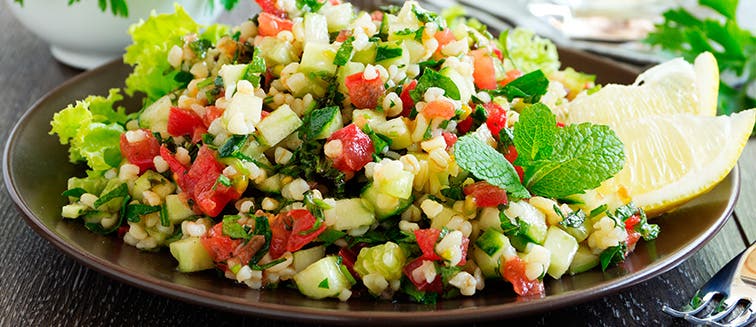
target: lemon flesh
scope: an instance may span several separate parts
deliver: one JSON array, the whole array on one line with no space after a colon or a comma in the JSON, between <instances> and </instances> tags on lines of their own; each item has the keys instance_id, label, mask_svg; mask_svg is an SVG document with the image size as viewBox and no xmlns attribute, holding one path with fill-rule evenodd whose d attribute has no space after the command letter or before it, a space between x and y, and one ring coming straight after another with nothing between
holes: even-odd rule
<instances>
[{"instance_id":1,"label":"lemon flesh","mask_svg":"<svg viewBox=\"0 0 756 327\"><path fill-rule=\"evenodd\" d=\"M615 127L628 121L652 115L686 113L704 116L715 116L719 83L719 73L716 60L711 53L706 52L699 55L692 65L681 58L671 60L653 67L638 76L634 84L630 85L609 84L593 94L582 94L563 107L567 114L566 123L590 122L609 125Z\"/></svg>"},{"instance_id":2,"label":"lemon flesh","mask_svg":"<svg viewBox=\"0 0 756 327\"><path fill-rule=\"evenodd\" d=\"M736 164L741 153L747 142L756 121L756 108L728 116L699 116L692 114L660 115L645 117L623 123L613 129L624 144L626 159L624 167L617 175L606 181L596 190L607 195L624 188L631 197L634 203L645 210L650 217L673 209L693 198L709 190L723 179Z\"/></svg>"}]
</instances>

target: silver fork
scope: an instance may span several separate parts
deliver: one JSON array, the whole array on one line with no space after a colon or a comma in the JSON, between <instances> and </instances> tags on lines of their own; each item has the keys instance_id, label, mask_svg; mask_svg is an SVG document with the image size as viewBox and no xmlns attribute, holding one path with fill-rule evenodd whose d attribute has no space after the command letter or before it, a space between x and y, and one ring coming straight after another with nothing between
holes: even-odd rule
<instances>
[{"instance_id":1,"label":"silver fork","mask_svg":"<svg viewBox=\"0 0 756 327\"><path fill-rule=\"evenodd\" d=\"M756 310L753 305L756 300L756 241L751 246L734 258L701 287L690 301L687 311L679 311L664 305L662 309L665 313L681 318L693 323L714 326L740 327L756 322ZM732 312L738 307L742 307L743 311L736 313Z\"/></svg>"}]
</instances>

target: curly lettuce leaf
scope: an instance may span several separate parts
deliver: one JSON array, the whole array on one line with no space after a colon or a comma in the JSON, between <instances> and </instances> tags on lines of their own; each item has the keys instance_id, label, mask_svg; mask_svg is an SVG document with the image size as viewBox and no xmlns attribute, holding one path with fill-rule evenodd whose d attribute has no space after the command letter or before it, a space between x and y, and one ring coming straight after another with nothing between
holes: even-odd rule
<instances>
[{"instance_id":1,"label":"curly lettuce leaf","mask_svg":"<svg viewBox=\"0 0 756 327\"><path fill-rule=\"evenodd\" d=\"M176 5L174 14L153 14L145 21L133 25L128 29L134 43L126 48L126 53L123 58L124 62L132 66L134 70L126 79L126 93L133 96L134 92L140 91L146 94L148 104L184 85L182 81L177 81L176 77L181 71L171 66L167 60L167 55L173 46L183 46L183 36L190 33L198 33L200 27L184 10L180 5Z\"/></svg>"},{"instance_id":2,"label":"curly lettuce leaf","mask_svg":"<svg viewBox=\"0 0 756 327\"><path fill-rule=\"evenodd\" d=\"M538 36L533 32L526 29L516 28L500 34L498 42L499 48L504 51L509 64L515 67L507 67L507 70L512 69L518 69L524 73L528 73L540 69L547 75L558 70L561 66L558 56L557 50L555 44L549 40Z\"/></svg>"},{"instance_id":3,"label":"curly lettuce leaf","mask_svg":"<svg viewBox=\"0 0 756 327\"><path fill-rule=\"evenodd\" d=\"M70 144L69 153L69 160L74 163L84 161L94 170L105 170L118 166L121 160L120 145L120 137L125 131L122 125L128 120L124 107L116 107L115 103L123 98L118 89L111 89L108 97L96 96L90 96L67 107L55 114L51 123L52 128L50 134L57 134L61 144Z\"/></svg>"}]
</instances>

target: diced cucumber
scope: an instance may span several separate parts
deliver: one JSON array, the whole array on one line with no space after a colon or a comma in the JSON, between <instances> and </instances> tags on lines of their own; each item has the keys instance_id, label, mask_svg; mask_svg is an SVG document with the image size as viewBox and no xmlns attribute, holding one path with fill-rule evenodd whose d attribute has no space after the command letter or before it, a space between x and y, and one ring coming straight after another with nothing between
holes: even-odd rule
<instances>
[{"instance_id":1,"label":"diced cucumber","mask_svg":"<svg viewBox=\"0 0 756 327\"><path fill-rule=\"evenodd\" d=\"M376 177L374 183L377 184L380 192L401 199L407 199L411 197L414 178L414 174L404 170L401 170L393 172L389 178L380 178Z\"/></svg>"},{"instance_id":2,"label":"diced cucumber","mask_svg":"<svg viewBox=\"0 0 756 327\"><path fill-rule=\"evenodd\" d=\"M310 44L314 43L327 44L329 43L329 36L328 25L326 17L320 14L314 13L308 13L304 15L304 39L305 49ZM306 54L302 56L306 59ZM332 57L330 62L334 61Z\"/></svg>"},{"instance_id":3,"label":"diced cucumber","mask_svg":"<svg viewBox=\"0 0 756 327\"><path fill-rule=\"evenodd\" d=\"M347 28L354 15L351 3L343 3L338 5L332 6L326 6L322 8L319 13L323 14L326 18L328 27L328 33L337 32Z\"/></svg>"},{"instance_id":4,"label":"diced cucumber","mask_svg":"<svg viewBox=\"0 0 756 327\"><path fill-rule=\"evenodd\" d=\"M592 253L589 247L584 245L580 245L577 250L569 267L568 272L573 275L587 271L592 269L598 265L600 261L598 255Z\"/></svg>"},{"instance_id":5,"label":"diced cucumber","mask_svg":"<svg viewBox=\"0 0 756 327\"><path fill-rule=\"evenodd\" d=\"M401 117L397 117L387 121L379 122L381 121L376 122L375 126L371 125L375 132L388 137L391 141L390 149L395 150L408 148L412 143L411 134L405 119Z\"/></svg>"},{"instance_id":6,"label":"diced cucumber","mask_svg":"<svg viewBox=\"0 0 756 327\"><path fill-rule=\"evenodd\" d=\"M171 223L175 225L190 217L194 216L195 214L191 207L177 194L171 194L165 197L166 212Z\"/></svg>"},{"instance_id":7,"label":"diced cucumber","mask_svg":"<svg viewBox=\"0 0 756 327\"><path fill-rule=\"evenodd\" d=\"M260 54L265 60L268 67L279 65L285 65L296 60L296 61L300 61L294 48L293 43L274 37L263 37L258 46L260 49Z\"/></svg>"},{"instance_id":8,"label":"diced cucumber","mask_svg":"<svg viewBox=\"0 0 756 327\"><path fill-rule=\"evenodd\" d=\"M558 280L568 269L573 259L578 248L578 242L569 234L558 227L552 225L548 230L545 242L543 246L551 252L551 258L548 270L548 274Z\"/></svg>"},{"instance_id":9,"label":"diced cucumber","mask_svg":"<svg viewBox=\"0 0 756 327\"><path fill-rule=\"evenodd\" d=\"M270 176L257 185L258 189L264 192L278 194L280 194L282 187L282 180L281 182L282 175L278 174Z\"/></svg>"},{"instance_id":10,"label":"diced cucumber","mask_svg":"<svg viewBox=\"0 0 756 327\"><path fill-rule=\"evenodd\" d=\"M160 98L145 108L143 110L139 116L138 120L139 122L139 126L161 134L161 137L168 137L167 129L168 119L172 103L169 96L167 95Z\"/></svg>"},{"instance_id":11,"label":"diced cucumber","mask_svg":"<svg viewBox=\"0 0 756 327\"><path fill-rule=\"evenodd\" d=\"M445 206L444 206L442 210L439 214L432 218L431 223L431 228L442 229L447 225L453 216L458 214L457 212Z\"/></svg>"},{"instance_id":12,"label":"diced cucumber","mask_svg":"<svg viewBox=\"0 0 756 327\"><path fill-rule=\"evenodd\" d=\"M534 280L537 278L543 278L546 274L550 263L551 255L549 250L542 246L534 243L528 243L524 253L518 254L525 263L525 275L530 280Z\"/></svg>"},{"instance_id":13,"label":"diced cucumber","mask_svg":"<svg viewBox=\"0 0 756 327\"><path fill-rule=\"evenodd\" d=\"M343 121L341 113L338 106L327 107L313 110L310 114L310 119L305 129L308 135L314 139L325 139L331 136L336 131L343 127Z\"/></svg>"},{"instance_id":14,"label":"diced cucumber","mask_svg":"<svg viewBox=\"0 0 756 327\"><path fill-rule=\"evenodd\" d=\"M407 257L403 249L395 243L389 241L383 244L371 247L366 247L361 249L354 264L354 269L359 275L364 277L369 274L375 273L380 275L388 281L395 280L399 280L402 276L402 269L407 259Z\"/></svg>"},{"instance_id":15,"label":"diced cucumber","mask_svg":"<svg viewBox=\"0 0 756 327\"><path fill-rule=\"evenodd\" d=\"M169 246L170 252L178 262L178 270L181 272L194 272L213 268L214 264L212 259L205 248L202 244L199 237L190 237L173 242Z\"/></svg>"},{"instance_id":16,"label":"diced cucumber","mask_svg":"<svg viewBox=\"0 0 756 327\"><path fill-rule=\"evenodd\" d=\"M304 295L314 299L322 299L328 297L336 297L343 291L351 288L351 282L341 269L338 257L334 256L327 256L313 263L303 270L295 274L293 278L300 292Z\"/></svg>"},{"instance_id":17,"label":"diced cucumber","mask_svg":"<svg viewBox=\"0 0 756 327\"><path fill-rule=\"evenodd\" d=\"M173 193L176 187L174 183L170 182L168 179L156 172L151 170L147 170L135 180L132 190L132 197L137 200L142 201L144 192L149 190L154 192L162 198L164 198L169 194Z\"/></svg>"},{"instance_id":18,"label":"diced cucumber","mask_svg":"<svg viewBox=\"0 0 756 327\"><path fill-rule=\"evenodd\" d=\"M315 262L319 260L325 256L325 247L322 245L321 245L297 251L292 253L293 257L293 266L296 272L300 272Z\"/></svg>"},{"instance_id":19,"label":"diced cucumber","mask_svg":"<svg viewBox=\"0 0 756 327\"><path fill-rule=\"evenodd\" d=\"M356 109L352 111L352 121L361 121L363 120L368 122L369 126L373 129L380 123L385 122L385 116L381 112L371 109Z\"/></svg>"},{"instance_id":20,"label":"diced cucumber","mask_svg":"<svg viewBox=\"0 0 756 327\"><path fill-rule=\"evenodd\" d=\"M376 47L374 43L371 43L369 46L359 51L355 51L354 55L352 57L351 61L364 64L371 64L375 63L376 51Z\"/></svg>"},{"instance_id":21,"label":"diced cucumber","mask_svg":"<svg viewBox=\"0 0 756 327\"><path fill-rule=\"evenodd\" d=\"M407 199L403 199L380 192L375 183L371 183L363 189L360 197L364 199L370 204L374 210L375 215L377 219L382 220L392 216L400 214L408 207L412 204L412 197Z\"/></svg>"},{"instance_id":22,"label":"diced cucumber","mask_svg":"<svg viewBox=\"0 0 756 327\"><path fill-rule=\"evenodd\" d=\"M70 218L74 219L77 218L88 211L89 207L85 205L77 203L72 203L74 204L69 204L62 207L61 212L61 216L65 218Z\"/></svg>"},{"instance_id":23,"label":"diced cucumber","mask_svg":"<svg viewBox=\"0 0 756 327\"><path fill-rule=\"evenodd\" d=\"M491 278L500 276L499 269L501 261L516 256L516 251L511 245L509 240L504 234L492 228L485 230L478 238L475 242L476 247L473 251L473 257L476 263L485 277Z\"/></svg>"},{"instance_id":24,"label":"diced cucumber","mask_svg":"<svg viewBox=\"0 0 756 327\"><path fill-rule=\"evenodd\" d=\"M224 86L226 99L231 99L235 91L237 82L241 79L244 72L248 64L223 64L217 74L222 78Z\"/></svg>"},{"instance_id":25,"label":"diced cucumber","mask_svg":"<svg viewBox=\"0 0 756 327\"><path fill-rule=\"evenodd\" d=\"M545 215L535 207L524 201L517 201L515 202L510 202L509 207L505 210L505 214L511 219L519 218L523 222L527 224L527 228L523 234L528 240L538 244L543 244L544 240L545 240L548 227L545 219Z\"/></svg>"},{"instance_id":26,"label":"diced cucumber","mask_svg":"<svg viewBox=\"0 0 756 327\"><path fill-rule=\"evenodd\" d=\"M478 228L482 231L491 228L497 230L495 231L503 232L501 227L500 212L498 208L494 207L484 207L478 216Z\"/></svg>"},{"instance_id":27,"label":"diced cucumber","mask_svg":"<svg viewBox=\"0 0 756 327\"><path fill-rule=\"evenodd\" d=\"M466 103L470 101L471 97L475 92L475 87L472 80L461 75L458 71L453 68L449 67L444 68L439 71L443 75L450 78L454 82L458 89L462 103Z\"/></svg>"},{"instance_id":28,"label":"diced cucumber","mask_svg":"<svg viewBox=\"0 0 756 327\"><path fill-rule=\"evenodd\" d=\"M401 43L393 42L379 44L376 48L376 63L388 68L392 65L400 67L408 65L410 61L410 55L408 50ZM383 57L387 54L394 55L397 52L399 56L392 57L384 59L378 57ZM379 61L378 59L383 59Z\"/></svg>"},{"instance_id":29,"label":"diced cucumber","mask_svg":"<svg viewBox=\"0 0 756 327\"><path fill-rule=\"evenodd\" d=\"M372 225L376 219L371 207L365 205L364 200L360 198L351 198L349 199L344 199L336 200L330 209L324 211L325 219L325 223L335 229L343 231L360 228L360 227Z\"/></svg>"},{"instance_id":30,"label":"diced cucumber","mask_svg":"<svg viewBox=\"0 0 756 327\"><path fill-rule=\"evenodd\" d=\"M288 105L284 104L272 112L263 120L256 125L260 133L260 142L269 146L273 146L298 129L302 125L302 121L292 109Z\"/></svg>"},{"instance_id":31,"label":"diced cucumber","mask_svg":"<svg viewBox=\"0 0 756 327\"><path fill-rule=\"evenodd\" d=\"M581 242L588 238L593 229L590 223L590 219L586 218L586 219L580 226L576 227L569 227L561 225L558 226L577 240L577 242Z\"/></svg>"},{"instance_id":32,"label":"diced cucumber","mask_svg":"<svg viewBox=\"0 0 756 327\"><path fill-rule=\"evenodd\" d=\"M333 47L326 43L311 42L305 44L302 60L299 66L299 71L305 74L314 73L325 73L329 75L332 75L336 73L337 66L333 64L337 51Z\"/></svg>"},{"instance_id":33,"label":"diced cucumber","mask_svg":"<svg viewBox=\"0 0 756 327\"><path fill-rule=\"evenodd\" d=\"M101 211L114 213L115 212L119 212L125 198L123 197L118 197L101 204L98 208L94 208ZM120 179L116 178L114 179L108 180L108 182L99 196L101 198L109 193L114 190L120 187L123 183Z\"/></svg>"}]
</instances>

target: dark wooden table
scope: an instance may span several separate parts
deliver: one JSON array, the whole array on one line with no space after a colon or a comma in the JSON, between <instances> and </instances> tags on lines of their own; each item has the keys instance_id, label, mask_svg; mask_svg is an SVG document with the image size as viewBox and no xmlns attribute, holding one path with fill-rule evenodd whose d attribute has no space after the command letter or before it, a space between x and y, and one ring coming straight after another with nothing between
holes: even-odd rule
<instances>
[{"instance_id":1,"label":"dark wooden table","mask_svg":"<svg viewBox=\"0 0 756 327\"><path fill-rule=\"evenodd\" d=\"M0 193L0 295L0 325L26 326L81 325L127 325L158 326L231 325L284 326L290 323L228 313L165 298L113 280L87 268L63 254L25 225L4 188ZM756 139L751 139L740 161L741 191L734 215L712 241L678 267L648 281L595 301L506 322L486 322L479 325L518 324L526 325L653 326L686 325L663 314L660 309L663 304L683 305L696 289L733 256L742 250L756 238L756 168ZM46 44L24 28L10 15L4 0L0 12L0 138L5 141L8 132L26 109L44 94L81 71L66 66L53 59ZM246 4L225 19L245 16Z\"/></svg>"}]
</instances>

